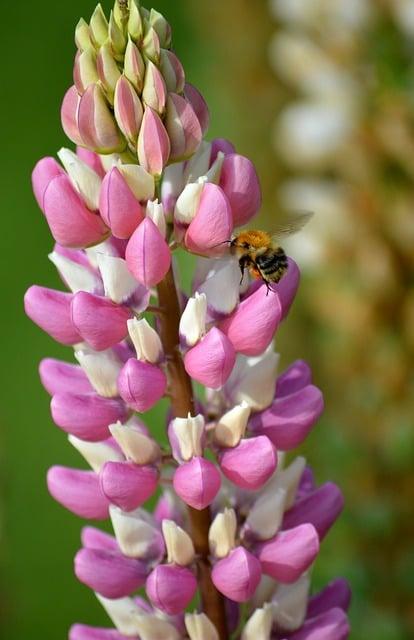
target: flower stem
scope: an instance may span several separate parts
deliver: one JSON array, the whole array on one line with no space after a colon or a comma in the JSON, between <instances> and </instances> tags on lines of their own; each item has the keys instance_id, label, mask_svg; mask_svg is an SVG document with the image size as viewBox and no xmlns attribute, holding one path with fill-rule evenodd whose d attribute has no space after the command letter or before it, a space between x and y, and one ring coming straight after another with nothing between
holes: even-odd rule
<instances>
[{"instance_id":1,"label":"flower stem","mask_svg":"<svg viewBox=\"0 0 414 640\"><path fill-rule=\"evenodd\" d=\"M186 418L188 414L195 415L194 397L190 378L185 370L184 365L179 349L179 322L181 312L172 267L157 288L160 307L166 310L159 318L160 328L160 334L166 358L171 391L171 404L174 417L181 417ZM224 603L224 598L215 588L211 580L211 568L209 558L208 534L211 521L210 508L199 511L189 507L189 514L195 551L199 558L198 565L198 580L200 588L203 610L216 627L219 634L220 640L227 640L228 636Z\"/></svg>"}]
</instances>

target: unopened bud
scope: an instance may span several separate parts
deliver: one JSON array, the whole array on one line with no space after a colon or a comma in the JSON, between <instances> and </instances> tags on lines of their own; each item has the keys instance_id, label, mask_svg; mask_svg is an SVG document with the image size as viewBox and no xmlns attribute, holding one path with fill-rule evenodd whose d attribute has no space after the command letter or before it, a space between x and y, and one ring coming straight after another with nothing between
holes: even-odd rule
<instances>
[{"instance_id":1,"label":"unopened bud","mask_svg":"<svg viewBox=\"0 0 414 640\"><path fill-rule=\"evenodd\" d=\"M155 64L158 64L160 59L160 51L161 47L159 37L155 29L151 27L146 34L142 42L142 50L146 57L150 60Z\"/></svg>"},{"instance_id":2,"label":"unopened bud","mask_svg":"<svg viewBox=\"0 0 414 640\"><path fill-rule=\"evenodd\" d=\"M99 195L101 184L101 180L97 173L84 162L74 153L70 149L62 148L57 154L70 178L72 183L90 210L95 211L99 209Z\"/></svg>"},{"instance_id":3,"label":"unopened bud","mask_svg":"<svg viewBox=\"0 0 414 640\"><path fill-rule=\"evenodd\" d=\"M75 85L79 94L82 95L88 86L97 82L99 78L98 77L96 62L96 55L94 51L89 49L76 56L73 73L73 77Z\"/></svg>"},{"instance_id":4,"label":"unopened bud","mask_svg":"<svg viewBox=\"0 0 414 640\"><path fill-rule=\"evenodd\" d=\"M170 93L167 102L167 108L165 124L170 138L171 146L171 161L183 160L191 156L196 150L200 144L203 136L199 121L192 106L186 99L179 95L174 93Z\"/></svg>"},{"instance_id":5,"label":"unopened bud","mask_svg":"<svg viewBox=\"0 0 414 640\"><path fill-rule=\"evenodd\" d=\"M98 4L93 13L90 22L90 30L93 41L98 47L103 45L106 41L108 37L108 23L102 8L100 4Z\"/></svg>"},{"instance_id":6,"label":"unopened bud","mask_svg":"<svg viewBox=\"0 0 414 640\"><path fill-rule=\"evenodd\" d=\"M158 228L162 236L165 238L166 234L166 223L164 209L163 204L158 202L158 199L154 200L155 201L149 200L147 203L146 216L149 217Z\"/></svg>"},{"instance_id":7,"label":"unopened bud","mask_svg":"<svg viewBox=\"0 0 414 640\"><path fill-rule=\"evenodd\" d=\"M117 126L105 98L102 90L98 85L94 84L89 86L81 98L78 109L77 117L79 132L84 145L101 154L112 153L123 150L126 143Z\"/></svg>"},{"instance_id":8,"label":"unopened bud","mask_svg":"<svg viewBox=\"0 0 414 640\"><path fill-rule=\"evenodd\" d=\"M111 44L112 49L114 53L115 57L121 59L126 47L127 41L123 31L117 23L113 12L111 12L109 22L109 40Z\"/></svg>"},{"instance_id":9,"label":"unopened bud","mask_svg":"<svg viewBox=\"0 0 414 640\"><path fill-rule=\"evenodd\" d=\"M89 26L83 18L81 18L78 23L75 29L75 42L77 47L80 51L84 51L95 48L94 47L92 40Z\"/></svg>"},{"instance_id":10,"label":"unopened bud","mask_svg":"<svg viewBox=\"0 0 414 640\"><path fill-rule=\"evenodd\" d=\"M170 155L170 141L164 125L158 114L148 106L145 110L138 139L138 147L137 145L139 163L144 167L144 169L153 175L157 176L161 175Z\"/></svg>"},{"instance_id":11,"label":"unopened bud","mask_svg":"<svg viewBox=\"0 0 414 640\"><path fill-rule=\"evenodd\" d=\"M174 522L174 521L166 519L162 521L162 530L166 546L168 562L183 566L191 564L194 558L195 554L194 546L191 537L180 527Z\"/></svg>"},{"instance_id":12,"label":"unopened bud","mask_svg":"<svg viewBox=\"0 0 414 640\"><path fill-rule=\"evenodd\" d=\"M134 88L125 76L121 76L116 84L114 100L114 107L115 117L120 129L132 146L136 145L143 115L143 109L142 104Z\"/></svg>"},{"instance_id":13,"label":"unopened bud","mask_svg":"<svg viewBox=\"0 0 414 640\"><path fill-rule=\"evenodd\" d=\"M100 80L109 100L113 103L115 88L118 80L121 74L114 58L111 52L111 48L108 44L104 44L99 50L97 58L97 71Z\"/></svg>"},{"instance_id":14,"label":"unopened bud","mask_svg":"<svg viewBox=\"0 0 414 640\"><path fill-rule=\"evenodd\" d=\"M160 69L166 84L168 91L180 94L183 92L185 81L185 74L181 63L176 55L171 51L167 49L161 49L160 58Z\"/></svg>"},{"instance_id":15,"label":"unopened bud","mask_svg":"<svg viewBox=\"0 0 414 640\"><path fill-rule=\"evenodd\" d=\"M129 5L128 33L134 41L139 41L143 34L143 26L141 14L138 6L136 0L130 0Z\"/></svg>"},{"instance_id":16,"label":"unopened bud","mask_svg":"<svg viewBox=\"0 0 414 640\"><path fill-rule=\"evenodd\" d=\"M145 69L145 65L140 51L131 39L129 39L127 45L124 58L124 74L139 94L141 94L144 85Z\"/></svg>"},{"instance_id":17,"label":"unopened bud","mask_svg":"<svg viewBox=\"0 0 414 640\"><path fill-rule=\"evenodd\" d=\"M217 558L225 558L235 546L235 540L237 525L235 510L226 508L223 513L218 513L214 519L210 527L208 536L210 549L211 553Z\"/></svg>"},{"instance_id":18,"label":"unopened bud","mask_svg":"<svg viewBox=\"0 0 414 640\"><path fill-rule=\"evenodd\" d=\"M143 102L148 106L155 110L160 115L164 112L166 105L167 92L164 79L161 73L154 63L150 61L147 64L142 95Z\"/></svg>"},{"instance_id":19,"label":"unopened bud","mask_svg":"<svg viewBox=\"0 0 414 640\"><path fill-rule=\"evenodd\" d=\"M151 8L149 20L150 25L154 28L158 35L161 47L165 48L169 48L171 44L171 28L169 24L162 14L155 10Z\"/></svg>"}]
</instances>

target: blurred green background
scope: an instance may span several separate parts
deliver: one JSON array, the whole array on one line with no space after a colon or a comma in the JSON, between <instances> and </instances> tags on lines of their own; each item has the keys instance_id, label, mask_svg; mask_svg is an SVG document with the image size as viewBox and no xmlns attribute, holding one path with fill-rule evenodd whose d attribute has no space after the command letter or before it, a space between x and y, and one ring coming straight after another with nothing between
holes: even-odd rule
<instances>
[{"instance_id":1,"label":"blurred green background","mask_svg":"<svg viewBox=\"0 0 414 640\"><path fill-rule=\"evenodd\" d=\"M304 448L320 482L330 479L340 484L346 494L346 512L325 541L313 575L317 587L337 575L347 576L355 591L351 614L354 640L407 640L414 635L413 463L414 455L412 381L414 303L407 293L413 280L412 263L384 231L383 210L374 207L366 217L363 235L357 223L348 249L332 244L323 263L305 273L297 303L276 341L285 364L300 356L310 360L316 382L325 390L326 414ZM47 0L37 4L26 1L2 5L5 88L2 106L4 150L2 155L3 197L3 351L1 422L1 535L0 635L8 640L64 638L73 621L105 625L105 615L87 588L77 582L72 573L72 558L79 546L80 521L49 498L45 485L46 469L53 464L82 466L78 456L49 418L49 400L38 379L37 366L43 356L70 358L70 351L55 344L23 315L23 294L31 283L60 288L60 283L46 255L52 248L51 236L31 193L30 174L36 160L68 144L60 127L59 108L64 91L71 83L74 26L81 15L88 19L95 5L87 0L58 3ZM277 184L295 171L287 168L272 146L272 132L279 109L293 97L289 88L274 75L269 60L269 44L276 30L283 27L272 21L267 1L211 0L207 3L159 0L155 7L166 15L173 27L174 46L185 67L188 79L199 87L210 105L211 117L210 135L232 138L239 152L250 156L256 165L263 185L264 205L260 220L266 226L275 212ZM386 115L405 129L400 146L408 145L414 132L411 54L383 2L378 4L380 15L349 63L370 69L375 77L365 118L380 117L375 106L392 103ZM411 147L403 154L370 145L362 166L384 164L367 185L360 184L338 166L321 168L321 175L339 174L356 189L355 213L373 192L382 202L393 203L392 197L400 186L410 205L413 175L407 165ZM373 292L365 281L366 268L385 248L399 268ZM353 249L362 247L357 260Z\"/></svg>"}]
</instances>

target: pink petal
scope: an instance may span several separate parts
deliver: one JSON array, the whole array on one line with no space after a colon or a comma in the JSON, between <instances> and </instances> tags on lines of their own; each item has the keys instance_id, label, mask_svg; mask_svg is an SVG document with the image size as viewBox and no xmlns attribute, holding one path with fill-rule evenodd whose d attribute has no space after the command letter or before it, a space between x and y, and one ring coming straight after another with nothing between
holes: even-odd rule
<instances>
[{"instance_id":1,"label":"pink petal","mask_svg":"<svg viewBox=\"0 0 414 640\"><path fill-rule=\"evenodd\" d=\"M216 159L219 152L221 152L225 155L234 154L235 152L235 147L231 142L226 139L222 138L214 138L211 143L211 150L210 165L212 165Z\"/></svg>"},{"instance_id":2,"label":"pink petal","mask_svg":"<svg viewBox=\"0 0 414 640\"><path fill-rule=\"evenodd\" d=\"M217 328L213 327L199 343L187 352L184 358L185 369L191 377L205 386L216 389L224 385L231 373L235 363L236 355L232 344L228 338Z\"/></svg>"},{"instance_id":3,"label":"pink petal","mask_svg":"<svg viewBox=\"0 0 414 640\"><path fill-rule=\"evenodd\" d=\"M127 410L122 400L104 398L96 394L89 394L85 395L68 393L58 393L52 397L51 406L51 411L54 422L65 431L83 440L95 442L107 439L110 435L108 426L120 420L122 422L126 417Z\"/></svg>"},{"instance_id":4,"label":"pink petal","mask_svg":"<svg viewBox=\"0 0 414 640\"><path fill-rule=\"evenodd\" d=\"M105 175L105 169L104 169L99 155L88 149L78 146L76 150L78 157L82 160L91 168L103 179Z\"/></svg>"},{"instance_id":5,"label":"pink petal","mask_svg":"<svg viewBox=\"0 0 414 640\"><path fill-rule=\"evenodd\" d=\"M127 326L127 321L131 316L131 312L125 307L118 305L103 297L81 291L73 296L71 307L71 314L73 324L82 338L95 350L99 351L107 349L113 346L125 338L128 333Z\"/></svg>"},{"instance_id":6,"label":"pink petal","mask_svg":"<svg viewBox=\"0 0 414 640\"><path fill-rule=\"evenodd\" d=\"M147 572L146 564L140 560L126 557L121 554L101 549L80 549L76 555L74 561L74 572L78 579L94 591L107 598L113 599L125 597L145 584Z\"/></svg>"},{"instance_id":7,"label":"pink petal","mask_svg":"<svg viewBox=\"0 0 414 640\"><path fill-rule=\"evenodd\" d=\"M184 93L185 97L191 104L195 112L200 123L201 128L203 135L207 132L209 125L209 112L207 104L203 97L197 89L190 83L186 83L184 89Z\"/></svg>"},{"instance_id":8,"label":"pink petal","mask_svg":"<svg viewBox=\"0 0 414 640\"><path fill-rule=\"evenodd\" d=\"M79 195L74 189L67 175L63 174L55 177L50 181L43 194L44 212L52 234L56 241L63 246L82 247L102 242L105 238L108 230L100 216L89 211Z\"/></svg>"},{"instance_id":9,"label":"pink petal","mask_svg":"<svg viewBox=\"0 0 414 640\"><path fill-rule=\"evenodd\" d=\"M311 524L305 524L286 531L282 531L273 538L260 545L257 549L257 555L260 561L263 572L279 582L289 584L298 580L301 574L306 571L315 559L319 551L319 540L317 532Z\"/></svg>"},{"instance_id":10,"label":"pink petal","mask_svg":"<svg viewBox=\"0 0 414 640\"><path fill-rule=\"evenodd\" d=\"M86 526L81 530L81 540L83 547L93 549L99 549L114 552L120 552L117 542L115 537L94 527Z\"/></svg>"},{"instance_id":11,"label":"pink petal","mask_svg":"<svg viewBox=\"0 0 414 640\"><path fill-rule=\"evenodd\" d=\"M80 624L75 624L70 628L69 635L69 640L131 640L131 637L124 636L114 629L98 628Z\"/></svg>"},{"instance_id":12,"label":"pink petal","mask_svg":"<svg viewBox=\"0 0 414 640\"><path fill-rule=\"evenodd\" d=\"M80 99L77 115L77 122L83 145L101 154L115 153L123 150L126 146L126 142L118 128L104 96L102 89L96 84L90 84Z\"/></svg>"},{"instance_id":13,"label":"pink petal","mask_svg":"<svg viewBox=\"0 0 414 640\"><path fill-rule=\"evenodd\" d=\"M167 383L166 377L163 371L158 367L149 363L130 358L123 367L118 378L118 387L121 396L128 405L135 410L141 412L145 412L155 405L165 394Z\"/></svg>"},{"instance_id":14,"label":"pink petal","mask_svg":"<svg viewBox=\"0 0 414 640\"><path fill-rule=\"evenodd\" d=\"M118 125L125 136L132 144L136 144L143 116L143 106L134 88L124 75L121 75L116 85L115 91L114 108L115 117Z\"/></svg>"},{"instance_id":15,"label":"pink petal","mask_svg":"<svg viewBox=\"0 0 414 640\"><path fill-rule=\"evenodd\" d=\"M244 548L239 546L232 550L228 556L218 561L214 566L212 572L212 579L213 583L218 590L229 599L236 602L245 602L253 596L259 584L261 577L261 568L260 563L257 558Z\"/></svg>"},{"instance_id":16,"label":"pink petal","mask_svg":"<svg viewBox=\"0 0 414 640\"><path fill-rule=\"evenodd\" d=\"M188 250L202 255L211 256L219 255L223 253L225 245L223 243L229 240L231 236L233 228L233 224L231 211L229 203L222 189L216 185L211 183L206 183L204 186L196 215L190 224L185 235L185 245Z\"/></svg>"},{"instance_id":17,"label":"pink petal","mask_svg":"<svg viewBox=\"0 0 414 640\"><path fill-rule=\"evenodd\" d=\"M88 379L80 366L71 364L50 358L44 358L39 365L39 372L42 384L50 395L54 395L61 392L67 392L77 394L86 394L94 391Z\"/></svg>"},{"instance_id":18,"label":"pink petal","mask_svg":"<svg viewBox=\"0 0 414 640\"><path fill-rule=\"evenodd\" d=\"M249 490L257 490L261 488L273 474L277 465L277 454L272 444L268 438L263 436L247 439L242 439L236 447L221 450L219 457L220 468L226 477L239 487Z\"/></svg>"},{"instance_id":19,"label":"pink petal","mask_svg":"<svg viewBox=\"0 0 414 640\"><path fill-rule=\"evenodd\" d=\"M340 608L334 608L329 611L309 620L307 620L301 628L290 636L290 640L346 640L350 632L350 628L346 614Z\"/></svg>"},{"instance_id":20,"label":"pink petal","mask_svg":"<svg viewBox=\"0 0 414 640\"><path fill-rule=\"evenodd\" d=\"M220 185L229 200L233 216L233 220L234 226L240 226L246 224L258 211L261 205L261 189L256 171L251 161L243 156L236 154L230 154L225 156L220 177Z\"/></svg>"},{"instance_id":21,"label":"pink petal","mask_svg":"<svg viewBox=\"0 0 414 640\"><path fill-rule=\"evenodd\" d=\"M62 292L33 285L27 291L24 298L24 303L25 311L28 317L57 341L66 345L74 345L82 340L72 321L70 311L70 307L73 296L72 294Z\"/></svg>"},{"instance_id":22,"label":"pink petal","mask_svg":"<svg viewBox=\"0 0 414 640\"><path fill-rule=\"evenodd\" d=\"M183 612L194 596L197 589L197 582L195 576L189 569L175 565L171 565L161 564L156 567L148 577L146 584L146 592L154 607L169 615L174 615Z\"/></svg>"},{"instance_id":23,"label":"pink petal","mask_svg":"<svg viewBox=\"0 0 414 640\"><path fill-rule=\"evenodd\" d=\"M183 464L176 469L173 479L173 485L176 492L185 503L198 510L202 510L211 504L220 489L221 483L220 475L215 465L207 459L199 457L195 457L190 461Z\"/></svg>"},{"instance_id":24,"label":"pink petal","mask_svg":"<svg viewBox=\"0 0 414 640\"><path fill-rule=\"evenodd\" d=\"M170 267L171 263L171 254L167 244L157 227L150 218L145 218L132 235L129 241L126 251L126 259L128 268L138 281L147 287L155 286L164 278Z\"/></svg>"},{"instance_id":25,"label":"pink petal","mask_svg":"<svg viewBox=\"0 0 414 640\"><path fill-rule=\"evenodd\" d=\"M290 529L304 523L310 523L314 526L318 533L320 540L323 539L343 509L344 503L344 499L339 487L333 483L327 482L312 493L298 500L295 504L284 516L283 525L283 529Z\"/></svg>"},{"instance_id":26,"label":"pink petal","mask_svg":"<svg viewBox=\"0 0 414 640\"><path fill-rule=\"evenodd\" d=\"M102 218L111 229L112 233L118 238L125 239L129 238L144 218L144 214L141 205L134 195L117 167L113 167L106 175L101 186L99 207Z\"/></svg>"},{"instance_id":27,"label":"pink petal","mask_svg":"<svg viewBox=\"0 0 414 640\"><path fill-rule=\"evenodd\" d=\"M312 383L312 374L309 366L304 360L296 360L277 378L276 387L276 396L278 399L291 394L304 388Z\"/></svg>"},{"instance_id":28,"label":"pink petal","mask_svg":"<svg viewBox=\"0 0 414 640\"><path fill-rule=\"evenodd\" d=\"M171 148L170 161L179 161L190 157L198 148L201 142L203 136L199 121L192 106L186 99L179 95L174 93L170 93L167 100L166 123L166 127L171 143Z\"/></svg>"},{"instance_id":29,"label":"pink petal","mask_svg":"<svg viewBox=\"0 0 414 640\"><path fill-rule=\"evenodd\" d=\"M248 427L255 433L265 434L277 448L285 451L297 447L306 437L322 413L324 406L322 393L318 388L312 385L308 385L298 391L275 400L269 408L253 416Z\"/></svg>"},{"instance_id":30,"label":"pink petal","mask_svg":"<svg viewBox=\"0 0 414 640\"><path fill-rule=\"evenodd\" d=\"M155 467L147 465L141 466L127 462L107 462L104 466L100 473L101 485L102 490L110 502L121 508L124 511L131 511L139 507L153 494L157 487L158 483L158 473Z\"/></svg>"},{"instance_id":31,"label":"pink petal","mask_svg":"<svg viewBox=\"0 0 414 640\"><path fill-rule=\"evenodd\" d=\"M71 141L78 145L84 145L84 143L78 128L78 111L80 100L76 87L73 84L67 91L64 97L61 108L61 121L63 129L65 133Z\"/></svg>"},{"instance_id":32,"label":"pink petal","mask_svg":"<svg viewBox=\"0 0 414 640\"><path fill-rule=\"evenodd\" d=\"M42 211L44 210L44 192L52 179L57 176L65 173L59 163L52 157L45 157L38 161L33 170L32 175L32 186L34 194L38 204Z\"/></svg>"},{"instance_id":33,"label":"pink petal","mask_svg":"<svg viewBox=\"0 0 414 640\"><path fill-rule=\"evenodd\" d=\"M329 583L322 591L310 598L307 611L307 617L312 618L328 611L333 608L339 608L346 612L350 606L351 596L351 590L347 581L342 578L337 578Z\"/></svg>"},{"instance_id":34,"label":"pink petal","mask_svg":"<svg viewBox=\"0 0 414 640\"><path fill-rule=\"evenodd\" d=\"M170 155L170 141L166 130L162 121L157 113L149 107L146 107L143 118L138 139L138 156L139 162L145 170L154 175L161 175Z\"/></svg>"},{"instance_id":35,"label":"pink petal","mask_svg":"<svg viewBox=\"0 0 414 640\"><path fill-rule=\"evenodd\" d=\"M83 518L101 520L108 518L109 514L109 503L105 496L101 492L98 475L91 471L82 471L59 466L55 466L49 469L47 476L47 484L50 494L61 504L76 515Z\"/></svg>"},{"instance_id":36,"label":"pink petal","mask_svg":"<svg viewBox=\"0 0 414 640\"><path fill-rule=\"evenodd\" d=\"M282 308L278 295L271 290L267 296L267 289L264 283L253 293L242 301L232 315L221 322L219 328L228 336L236 351L249 356L257 356L264 352L272 341L276 330L281 320Z\"/></svg>"}]
</instances>

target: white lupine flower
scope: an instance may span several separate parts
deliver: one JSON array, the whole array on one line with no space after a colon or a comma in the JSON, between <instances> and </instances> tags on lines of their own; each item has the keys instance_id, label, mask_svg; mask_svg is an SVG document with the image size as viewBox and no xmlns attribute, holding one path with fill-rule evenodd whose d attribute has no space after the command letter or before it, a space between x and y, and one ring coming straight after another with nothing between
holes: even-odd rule
<instances>
[{"instance_id":1,"label":"white lupine flower","mask_svg":"<svg viewBox=\"0 0 414 640\"><path fill-rule=\"evenodd\" d=\"M209 169L211 154L211 142L203 141L195 154L186 164L184 175L184 183L194 183L201 177L206 175Z\"/></svg>"},{"instance_id":2,"label":"white lupine flower","mask_svg":"<svg viewBox=\"0 0 414 640\"><path fill-rule=\"evenodd\" d=\"M142 166L134 164L124 164L120 161L117 162L117 167L124 178L135 197L139 200L150 200L154 197L155 189L155 185L153 176L145 170Z\"/></svg>"},{"instance_id":3,"label":"white lupine flower","mask_svg":"<svg viewBox=\"0 0 414 640\"><path fill-rule=\"evenodd\" d=\"M284 512L286 508L286 497L287 493L285 489L280 488L273 491L264 491L256 500L250 510L245 523L248 529L252 530L258 539L263 540L269 539L275 535L279 529L282 523Z\"/></svg>"},{"instance_id":4,"label":"white lupine flower","mask_svg":"<svg viewBox=\"0 0 414 640\"><path fill-rule=\"evenodd\" d=\"M141 640L166 640L179 640L181 636L175 626L166 620L164 620L155 615L147 614L134 616L134 622L138 633Z\"/></svg>"},{"instance_id":5,"label":"white lupine flower","mask_svg":"<svg viewBox=\"0 0 414 640\"><path fill-rule=\"evenodd\" d=\"M101 179L96 172L83 161L73 152L66 148L61 148L57 154L69 176L72 183L75 188L79 193L87 206L90 210L95 211L99 209L99 198L101 183Z\"/></svg>"}]
</instances>

